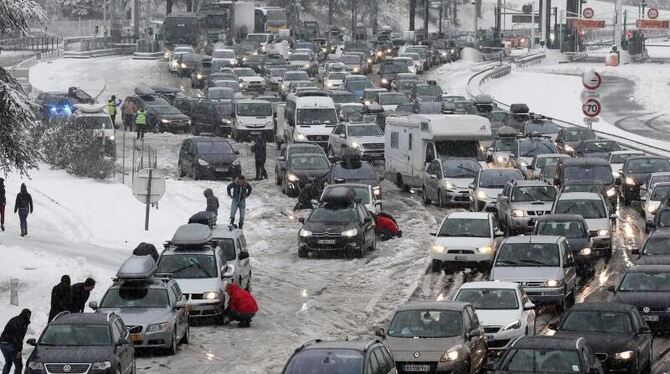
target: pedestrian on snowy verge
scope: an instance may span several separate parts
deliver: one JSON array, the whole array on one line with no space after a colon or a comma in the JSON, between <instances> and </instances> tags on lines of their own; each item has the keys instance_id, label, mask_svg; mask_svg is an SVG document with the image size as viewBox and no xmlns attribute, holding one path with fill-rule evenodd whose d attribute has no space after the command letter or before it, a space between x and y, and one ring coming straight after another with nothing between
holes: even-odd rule
<instances>
[{"instance_id":1,"label":"pedestrian on snowy verge","mask_svg":"<svg viewBox=\"0 0 670 374\"><path fill-rule=\"evenodd\" d=\"M209 212L213 212L218 217L219 202L218 198L214 195L212 190L211 189L207 189L204 191L204 195L206 199L206 211Z\"/></svg>"},{"instance_id":2,"label":"pedestrian on snowy verge","mask_svg":"<svg viewBox=\"0 0 670 374\"><path fill-rule=\"evenodd\" d=\"M51 307L48 320L50 322L55 316L64 311L69 311L71 304L71 286L70 277L67 275L63 275L59 284L58 284L52 288L51 297Z\"/></svg>"},{"instance_id":3,"label":"pedestrian on snowy verge","mask_svg":"<svg viewBox=\"0 0 670 374\"><path fill-rule=\"evenodd\" d=\"M3 178L0 178L0 229L1 231L5 231L4 225L5 217L6 195L5 187Z\"/></svg>"},{"instance_id":4,"label":"pedestrian on snowy verge","mask_svg":"<svg viewBox=\"0 0 670 374\"><path fill-rule=\"evenodd\" d=\"M17 196L15 202L14 213L18 213L20 221L21 233L22 237L27 235L27 219L28 215L33 213L33 201L31 195L27 191L27 187L22 183L20 188L20 192Z\"/></svg>"},{"instance_id":5,"label":"pedestrian on snowy verge","mask_svg":"<svg viewBox=\"0 0 670 374\"><path fill-rule=\"evenodd\" d=\"M265 169L266 156L267 152L266 147L266 143L262 135L259 134L256 138L254 144L252 145L251 150L255 156L255 160L256 180L267 179L267 172Z\"/></svg>"},{"instance_id":6,"label":"pedestrian on snowy verge","mask_svg":"<svg viewBox=\"0 0 670 374\"><path fill-rule=\"evenodd\" d=\"M249 328L252 319L258 311L258 306L253 296L247 291L236 284L231 282L226 285L226 291L229 296L229 301L227 315L231 320L239 321L239 328Z\"/></svg>"},{"instance_id":7,"label":"pedestrian on snowy verge","mask_svg":"<svg viewBox=\"0 0 670 374\"><path fill-rule=\"evenodd\" d=\"M146 130L148 122L148 114L144 108L140 107L138 111L135 114L134 122L137 133L137 139L144 139L144 134Z\"/></svg>"},{"instance_id":8,"label":"pedestrian on snowy verge","mask_svg":"<svg viewBox=\"0 0 670 374\"><path fill-rule=\"evenodd\" d=\"M31 316L31 311L28 309L23 309L18 316L11 318L6 325L0 337L0 348L5 362L2 373L9 374L13 364L15 374L21 374L23 367L22 356L23 340L27 331Z\"/></svg>"},{"instance_id":9,"label":"pedestrian on snowy verge","mask_svg":"<svg viewBox=\"0 0 670 374\"><path fill-rule=\"evenodd\" d=\"M90 292L94 289L96 284L95 280L91 278L88 278L83 282L75 284L71 287L70 294L70 311L74 313L84 313L85 305L88 300L90 296Z\"/></svg>"},{"instance_id":10,"label":"pedestrian on snowy verge","mask_svg":"<svg viewBox=\"0 0 670 374\"><path fill-rule=\"evenodd\" d=\"M252 190L251 186L247 182L244 176L240 175L236 180L227 186L227 193L232 200L231 202L230 217L230 224L234 225L236 213L239 209L239 223L238 227L241 229L243 228L246 204L246 198L251 194Z\"/></svg>"}]
</instances>

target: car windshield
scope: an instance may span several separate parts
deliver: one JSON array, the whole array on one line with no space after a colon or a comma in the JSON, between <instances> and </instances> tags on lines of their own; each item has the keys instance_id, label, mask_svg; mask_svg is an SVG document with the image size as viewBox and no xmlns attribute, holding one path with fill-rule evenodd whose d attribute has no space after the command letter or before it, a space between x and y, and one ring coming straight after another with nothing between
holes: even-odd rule
<instances>
[{"instance_id":1,"label":"car windshield","mask_svg":"<svg viewBox=\"0 0 670 374\"><path fill-rule=\"evenodd\" d=\"M216 89L212 88L214 89L209 89L207 90L207 94L208 98L216 100L229 100L233 99L235 95L235 91L231 89L226 88L222 88Z\"/></svg>"},{"instance_id":2,"label":"car windshield","mask_svg":"<svg viewBox=\"0 0 670 374\"><path fill-rule=\"evenodd\" d=\"M388 336L400 338L440 338L457 336L462 334L463 330L461 313L457 311L445 310L421 309L419 310L408 310L398 311L395 315L390 325L388 332Z\"/></svg>"},{"instance_id":3,"label":"car windshield","mask_svg":"<svg viewBox=\"0 0 670 374\"><path fill-rule=\"evenodd\" d=\"M633 326L629 314L621 312L593 311L578 310L576 311L570 311L560 327L560 331L591 332L597 332L619 334L627 334L633 332Z\"/></svg>"},{"instance_id":4,"label":"car windshield","mask_svg":"<svg viewBox=\"0 0 670 374\"><path fill-rule=\"evenodd\" d=\"M158 106L150 106L151 110L152 110L159 114L181 114L181 112L177 109L171 106L167 105L162 105Z\"/></svg>"},{"instance_id":5,"label":"car windshield","mask_svg":"<svg viewBox=\"0 0 670 374\"><path fill-rule=\"evenodd\" d=\"M660 201L666 199L670 197L670 185L660 185L662 186L656 185L658 186L655 186L651 195L650 200L656 201Z\"/></svg>"},{"instance_id":6,"label":"car windshield","mask_svg":"<svg viewBox=\"0 0 670 374\"><path fill-rule=\"evenodd\" d=\"M618 291L623 292L670 292L670 272L629 272L624 275L624 277L619 287Z\"/></svg>"},{"instance_id":7,"label":"car windshield","mask_svg":"<svg viewBox=\"0 0 670 374\"><path fill-rule=\"evenodd\" d=\"M561 157L559 156L549 156L545 157L538 157L535 163L535 168L537 169L541 169L545 167L546 165L551 164L557 164Z\"/></svg>"},{"instance_id":8,"label":"car windshield","mask_svg":"<svg viewBox=\"0 0 670 374\"><path fill-rule=\"evenodd\" d=\"M354 137L377 136L383 136L384 134L377 124L373 124L371 125L356 125L348 127L349 136Z\"/></svg>"},{"instance_id":9,"label":"car windshield","mask_svg":"<svg viewBox=\"0 0 670 374\"><path fill-rule=\"evenodd\" d=\"M670 227L670 209L662 209L658 212L657 216L658 215L656 224L658 228L665 227Z\"/></svg>"},{"instance_id":10,"label":"car windshield","mask_svg":"<svg viewBox=\"0 0 670 374\"><path fill-rule=\"evenodd\" d=\"M316 208L311 214L308 219L309 222L316 222L349 223L357 222L358 218L356 210L352 207L331 206L325 205L327 206Z\"/></svg>"},{"instance_id":11,"label":"car windshield","mask_svg":"<svg viewBox=\"0 0 670 374\"><path fill-rule=\"evenodd\" d=\"M225 141L205 141L201 142L197 142L197 148L199 153L204 154L230 154L234 153L232 146L229 142Z\"/></svg>"},{"instance_id":12,"label":"car windshield","mask_svg":"<svg viewBox=\"0 0 670 374\"><path fill-rule=\"evenodd\" d=\"M610 163L617 164L623 164L627 158L635 156L639 156L643 154L639 153L629 154L623 153L625 154L612 154L610 159Z\"/></svg>"},{"instance_id":13,"label":"car windshield","mask_svg":"<svg viewBox=\"0 0 670 374\"><path fill-rule=\"evenodd\" d=\"M364 356L358 351L346 349L329 349L311 348L297 353L292 357L286 368L282 374L315 374L364 373Z\"/></svg>"},{"instance_id":14,"label":"car windshield","mask_svg":"<svg viewBox=\"0 0 670 374\"><path fill-rule=\"evenodd\" d=\"M112 344L109 326L100 324L49 324L45 330L39 342L40 345L57 346L108 346Z\"/></svg>"},{"instance_id":15,"label":"car windshield","mask_svg":"<svg viewBox=\"0 0 670 374\"><path fill-rule=\"evenodd\" d=\"M318 124L335 125L337 122L337 117L336 112L334 108L302 108L297 110L297 121L298 125L320 125Z\"/></svg>"},{"instance_id":16,"label":"car windshield","mask_svg":"<svg viewBox=\"0 0 670 374\"><path fill-rule=\"evenodd\" d=\"M321 170L328 169L329 165L327 159L322 155L314 155L303 154L291 157L290 161L289 166L291 170Z\"/></svg>"},{"instance_id":17,"label":"car windshield","mask_svg":"<svg viewBox=\"0 0 670 374\"><path fill-rule=\"evenodd\" d=\"M506 363L503 370L507 372L522 373L520 372L537 373L581 373L581 363L577 351L559 350L553 348L549 349L518 349L510 352L510 357Z\"/></svg>"},{"instance_id":18,"label":"car windshield","mask_svg":"<svg viewBox=\"0 0 670 374\"><path fill-rule=\"evenodd\" d=\"M470 303L474 306L476 310L515 310L519 308L519 304L516 290L512 289L500 289L485 288L481 289L464 289L460 290L455 299L457 301Z\"/></svg>"},{"instance_id":19,"label":"car windshield","mask_svg":"<svg viewBox=\"0 0 670 374\"><path fill-rule=\"evenodd\" d=\"M526 129L526 133L531 133L536 132L542 134L556 134L561 130L558 126L553 123L549 122L545 122L539 123L532 122L527 124Z\"/></svg>"},{"instance_id":20,"label":"car windshield","mask_svg":"<svg viewBox=\"0 0 670 374\"><path fill-rule=\"evenodd\" d=\"M189 53L193 53L194 51L192 47L176 47L173 52L173 55L177 55Z\"/></svg>"},{"instance_id":21,"label":"car windshield","mask_svg":"<svg viewBox=\"0 0 670 374\"><path fill-rule=\"evenodd\" d=\"M408 103L411 101L407 95L400 93L389 93L387 94L379 95L379 105L398 105Z\"/></svg>"},{"instance_id":22,"label":"car windshield","mask_svg":"<svg viewBox=\"0 0 670 374\"><path fill-rule=\"evenodd\" d=\"M359 101L357 97L353 94L346 93L348 94L341 94L331 95L331 97L336 104L349 103L358 103ZM362 111L362 107L357 110Z\"/></svg>"},{"instance_id":23,"label":"car windshield","mask_svg":"<svg viewBox=\"0 0 670 374\"><path fill-rule=\"evenodd\" d=\"M342 80L349 74L346 72L333 72L329 74L327 79L332 80Z\"/></svg>"},{"instance_id":24,"label":"car windshield","mask_svg":"<svg viewBox=\"0 0 670 374\"><path fill-rule=\"evenodd\" d=\"M554 209L554 214L575 214L580 215L585 219L596 219L607 218L604 203L599 200L583 199L585 200L574 200L562 199L557 202Z\"/></svg>"},{"instance_id":25,"label":"car windshield","mask_svg":"<svg viewBox=\"0 0 670 374\"><path fill-rule=\"evenodd\" d=\"M390 62L384 62L380 68L380 71L384 74L390 74L405 73L409 72L408 66L406 62L402 61L392 61Z\"/></svg>"},{"instance_id":26,"label":"car windshield","mask_svg":"<svg viewBox=\"0 0 670 374\"><path fill-rule=\"evenodd\" d=\"M568 142L577 142L581 140L592 140L596 139L596 133L591 130L565 130L564 140Z\"/></svg>"},{"instance_id":27,"label":"car windshield","mask_svg":"<svg viewBox=\"0 0 670 374\"><path fill-rule=\"evenodd\" d=\"M451 103L462 102L466 102L466 98L463 96L455 96L451 95L453 96L446 96L442 97L442 101L445 102ZM494 113L494 115L501 114L503 114L506 119L507 114L503 112L497 112L499 113Z\"/></svg>"},{"instance_id":28,"label":"car windshield","mask_svg":"<svg viewBox=\"0 0 670 374\"><path fill-rule=\"evenodd\" d=\"M286 69L270 69L269 74L269 76L274 77L282 77L285 75L286 71Z\"/></svg>"},{"instance_id":29,"label":"car windshield","mask_svg":"<svg viewBox=\"0 0 670 374\"><path fill-rule=\"evenodd\" d=\"M587 235L583 223L579 221L541 221L537 223L536 234L538 235L559 236L563 236L569 239L583 238Z\"/></svg>"},{"instance_id":30,"label":"car windshield","mask_svg":"<svg viewBox=\"0 0 670 374\"><path fill-rule=\"evenodd\" d=\"M213 254L183 253L167 255L161 256L157 269L157 273L164 273L171 274L174 279L188 279L215 278L217 275L216 260Z\"/></svg>"},{"instance_id":31,"label":"car windshield","mask_svg":"<svg viewBox=\"0 0 670 374\"><path fill-rule=\"evenodd\" d=\"M628 160L627 167L627 172L634 174L649 174L657 172L665 172L670 171L670 163L667 159L649 158L642 158L640 159L634 159Z\"/></svg>"},{"instance_id":32,"label":"car windshield","mask_svg":"<svg viewBox=\"0 0 670 374\"><path fill-rule=\"evenodd\" d=\"M516 145L517 141L514 139L500 139L495 141L494 150L496 152L512 152L516 149Z\"/></svg>"},{"instance_id":33,"label":"car windshield","mask_svg":"<svg viewBox=\"0 0 670 374\"><path fill-rule=\"evenodd\" d=\"M290 61L297 61L301 62L308 61L310 60L310 56L308 54L298 53L290 56Z\"/></svg>"},{"instance_id":34,"label":"car windshield","mask_svg":"<svg viewBox=\"0 0 670 374\"><path fill-rule=\"evenodd\" d=\"M421 96L432 96L437 97L441 95L442 91L440 87L436 85L417 85L416 88L416 95Z\"/></svg>"},{"instance_id":35,"label":"car windshield","mask_svg":"<svg viewBox=\"0 0 670 374\"><path fill-rule=\"evenodd\" d=\"M607 165L597 166L575 166L565 166L563 169L563 180L565 183L576 182L595 182L603 184L613 184L613 178L611 166Z\"/></svg>"},{"instance_id":36,"label":"car windshield","mask_svg":"<svg viewBox=\"0 0 670 374\"><path fill-rule=\"evenodd\" d=\"M111 122L110 117L106 115L102 117L88 117L84 116L75 118L75 123L80 126L86 129L113 129L113 126Z\"/></svg>"},{"instance_id":37,"label":"car windshield","mask_svg":"<svg viewBox=\"0 0 670 374\"><path fill-rule=\"evenodd\" d=\"M342 55L340 58L340 62L341 62L347 65L353 65L358 64L362 61L361 60L360 56L354 55Z\"/></svg>"},{"instance_id":38,"label":"car windshield","mask_svg":"<svg viewBox=\"0 0 670 374\"><path fill-rule=\"evenodd\" d=\"M370 204L371 202L370 188L367 186L347 186L352 190L353 190L357 198L361 199L361 203L364 204ZM323 195L326 196L328 191L333 188L326 188L324 191ZM332 186L336 186L338 185L334 185Z\"/></svg>"},{"instance_id":39,"label":"car windshield","mask_svg":"<svg viewBox=\"0 0 670 374\"><path fill-rule=\"evenodd\" d=\"M231 59L235 58L235 52L232 50L215 50L212 55L212 58L229 59Z\"/></svg>"},{"instance_id":40,"label":"car windshield","mask_svg":"<svg viewBox=\"0 0 670 374\"><path fill-rule=\"evenodd\" d=\"M444 177L451 178L474 178L478 172L481 168L481 165L475 160L463 160L450 159L442 161L442 165Z\"/></svg>"},{"instance_id":41,"label":"car windshield","mask_svg":"<svg viewBox=\"0 0 670 374\"><path fill-rule=\"evenodd\" d=\"M517 266L530 267L556 267L560 266L560 258L558 245L554 243L507 243L500 248L498 256L496 258L494 266L499 267L513 267Z\"/></svg>"},{"instance_id":42,"label":"car windshield","mask_svg":"<svg viewBox=\"0 0 670 374\"><path fill-rule=\"evenodd\" d=\"M519 171L511 169L505 170L487 170L485 169L481 171L479 178L479 187L484 188L503 188L506 183L511 180L522 180L523 177Z\"/></svg>"},{"instance_id":43,"label":"car windshield","mask_svg":"<svg viewBox=\"0 0 670 374\"><path fill-rule=\"evenodd\" d=\"M489 220L487 219L476 219L454 218L447 218L441 226L437 236L440 237L472 237L491 238L492 235Z\"/></svg>"},{"instance_id":44,"label":"car windshield","mask_svg":"<svg viewBox=\"0 0 670 374\"><path fill-rule=\"evenodd\" d=\"M582 152L587 153L592 153L609 152L621 150L621 149L618 143L613 141L591 141L583 143Z\"/></svg>"},{"instance_id":45,"label":"car windshield","mask_svg":"<svg viewBox=\"0 0 670 374\"><path fill-rule=\"evenodd\" d=\"M263 34L248 34L246 38L247 41L250 41L258 43L266 43L268 39L268 36Z\"/></svg>"},{"instance_id":46,"label":"car windshield","mask_svg":"<svg viewBox=\"0 0 670 374\"><path fill-rule=\"evenodd\" d=\"M670 240L668 237L660 237L653 235L646 240L643 247L641 251L644 255L670 255L670 247L668 244Z\"/></svg>"},{"instance_id":47,"label":"car windshield","mask_svg":"<svg viewBox=\"0 0 670 374\"><path fill-rule=\"evenodd\" d=\"M356 80L354 81L347 81L346 86L347 89L351 91L361 91L367 88L371 88L373 87L371 82L367 80Z\"/></svg>"},{"instance_id":48,"label":"car windshield","mask_svg":"<svg viewBox=\"0 0 670 374\"><path fill-rule=\"evenodd\" d=\"M650 178L649 183L649 187L651 188L655 186L655 185L659 183L670 182L670 175L652 175Z\"/></svg>"},{"instance_id":49,"label":"car windshield","mask_svg":"<svg viewBox=\"0 0 670 374\"><path fill-rule=\"evenodd\" d=\"M541 154L553 153L557 153L556 147L554 145L550 140L518 140L519 153L519 157L532 157Z\"/></svg>"},{"instance_id":50,"label":"car windshield","mask_svg":"<svg viewBox=\"0 0 670 374\"><path fill-rule=\"evenodd\" d=\"M306 72L302 71L290 71L292 72L287 72L284 77L284 81L296 81L309 80L309 76Z\"/></svg>"},{"instance_id":51,"label":"car windshield","mask_svg":"<svg viewBox=\"0 0 670 374\"><path fill-rule=\"evenodd\" d=\"M333 166L332 175L332 179L357 180L375 180L378 178L377 173L370 163L366 162L354 162L354 165L346 165L342 163L338 163Z\"/></svg>"},{"instance_id":52,"label":"car windshield","mask_svg":"<svg viewBox=\"0 0 670 374\"><path fill-rule=\"evenodd\" d=\"M110 288L105 295L101 303L101 308L164 308L170 306L166 289L149 288L135 285L123 285L118 288Z\"/></svg>"},{"instance_id":53,"label":"car windshield","mask_svg":"<svg viewBox=\"0 0 670 374\"><path fill-rule=\"evenodd\" d=\"M322 148L318 146L302 146L298 145L293 145L289 148L288 153L289 158L291 155L303 153L306 154L316 154L321 155L323 152Z\"/></svg>"},{"instance_id":54,"label":"car windshield","mask_svg":"<svg viewBox=\"0 0 670 374\"><path fill-rule=\"evenodd\" d=\"M556 188L552 186L524 186L513 188L511 198L511 202L533 202L537 201L546 202L553 202L555 199L557 194L556 192Z\"/></svg>"},{"instance_id":55,"label":"car windshield","mask_svg":"<svg viewBox=\"0 0 670 374\"><path fill-rule=\"evenodd\" d=\"M272 116L272 104L268 102L264 103L250 103L238 102L236 106L236 111L238 116L244 116L267 117Z\"/></svg>"}]
</instances>

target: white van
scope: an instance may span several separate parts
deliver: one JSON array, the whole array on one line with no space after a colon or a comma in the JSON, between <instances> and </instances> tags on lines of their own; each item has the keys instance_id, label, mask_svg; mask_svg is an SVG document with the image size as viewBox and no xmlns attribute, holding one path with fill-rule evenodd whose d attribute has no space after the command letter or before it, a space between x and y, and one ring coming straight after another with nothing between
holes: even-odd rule
<instances>
[{"instance_id":1,"label":"white van","mask_svg":"<svg viewBox=\"0 0 670 374\"><path fill-rule=\"evenodd\" d=\"M262 135L267 140L271 140L274 134L273 123L273 109L271 101L244 99L234 101L232 135L235 140L254 140L258 135Z\"/></svg>"},{"instance_id":2,"label":"white van","mask_svg":"<svg viewBox=\"0 0 670 374\"><path fill-rule=\"evenodd\" d=\"M422 178L426 165L434 159L451 157L468 158L483 160L484 156L482 150L481 141L491 142L492 138L491 125L489 120L483 117L475 115L448 115L444 114L418 115L411 115L387 118L385 129L385 178L395 183L402 188L407 190L412 187L422 187L423 183Z\"/></svg>"},{"instance_id":3,"label":"white van","mask_svg":"<svg viewBox=\"0 0 670 374\"><path fill-rule=\"evenodd\" d=\"M320 145L325 148L328 142L329 136L338 122L334 101L325 93L322 95L318 95L314 92L296 94L290 94L287 98L283 119L278 117L278 125L277 132L282 131L284 135L282 141L289 143L315 143Z\"/></svg>"}]
</instances>

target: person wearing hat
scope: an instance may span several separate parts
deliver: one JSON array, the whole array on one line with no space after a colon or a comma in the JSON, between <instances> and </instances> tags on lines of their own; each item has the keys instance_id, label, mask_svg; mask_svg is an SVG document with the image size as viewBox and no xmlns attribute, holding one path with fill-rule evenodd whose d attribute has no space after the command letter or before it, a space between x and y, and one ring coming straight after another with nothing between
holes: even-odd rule
<instances>
[{"instance_id":1,"label":"person wearing hat","mask_svg":"<svg viewBox=\"0 0 670 374\"><path fill-rule=\"evenodd\" d=\"M27 219L28 215L33 213L33 203L31 195L27 191L26 185L22 182L20 189L20 193L16 197L15 205L14 209L14 213L18 213L20 221L21 231L21 236L27 236Z\"/></svg>"},{"instance_id":2,"label":"person wearing hat","mask_svg":"<svg viewBox=\"0 0 670 374\"><path fill-rule=\"evenodd\" d=\"M14 374L21 374L23 367L22 356L23 340L25 337L32 314L29 309L23 309L18 316L11 318L8 322L0 335L0 350L4 358L5 363L2 372L5 374L9 374L12 366L14 366Z\"/></svg>"},{"instance_id":3,"label":"person wearing hat","mask_svg":"<svg viewBox=\"0 0 670 374\"><path fill-rule=\"evenodd\" d=\"M121 104L121 100L117 100L115 95L112 95L110 99L107 103L107 110L113 125L115 129L116 127L115 121L117 110L117 106L118 108Z\"/></svg>"},{"instance_id":4,"label":"person wearing hat","mask_svg":"<svg viewBox=\"0 0 670 374\"><path fill-rule=\"evenodd\" d=\"M0 177L0 229L1 231L5 231L4 226L5 215L6 197L6 193L4 183L4 179Z\"/></svg>"},{"instance_id":5,"label":"person wearing hat","mask_svg":"<svg viewBox=\"0 0 670 374\"><path fill-rule=\"evenodd\" d=\"M143 139L146 129L148 121L148 115L144 107L140 107L135 114L134 124L135 122L135 128L137 132L137 139Z\"/></svg>"}]
</instances>

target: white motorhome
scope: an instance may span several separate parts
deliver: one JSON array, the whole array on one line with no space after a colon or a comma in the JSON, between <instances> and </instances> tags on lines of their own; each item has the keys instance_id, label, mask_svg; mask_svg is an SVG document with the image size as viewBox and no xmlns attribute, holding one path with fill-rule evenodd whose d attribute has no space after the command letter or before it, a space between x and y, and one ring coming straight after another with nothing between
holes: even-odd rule
<instances>
[{"instance_id":1,"label":"white motorhome","mask_svg":"<svg viewBox=\"0 0 670 374\"><path fill-rule=\"evenodd\" d=\"M290 94L287 98L283 117L277 117L277 133L282 132L284 136L278 136L282 142L293 143L315 143L325 147L328 142L329 136L338 122L334 101L325 92L322 96L316 92L306 92L297 94Z\"/></svg>"},{"instance_id":2,"label":"white motorhome","mask_svg":"<svg viewBox=\"0 0 670 374\"><path fill-rule=\"evenodd\" d=\"M483 117L475 115L457 115L433 114L431 115L411 115L387 118L385 129L385 178L395 183L403 189L423 186L422 178L426 165L435 158L444 158L451 157L484 159L480 142L492 140L491 124L489 120Z\"/></svg>"}]
</instances>

